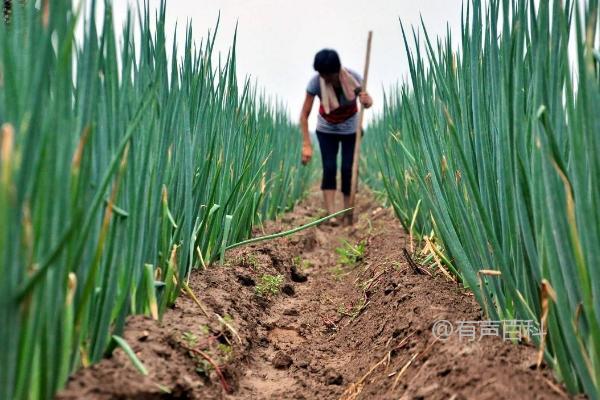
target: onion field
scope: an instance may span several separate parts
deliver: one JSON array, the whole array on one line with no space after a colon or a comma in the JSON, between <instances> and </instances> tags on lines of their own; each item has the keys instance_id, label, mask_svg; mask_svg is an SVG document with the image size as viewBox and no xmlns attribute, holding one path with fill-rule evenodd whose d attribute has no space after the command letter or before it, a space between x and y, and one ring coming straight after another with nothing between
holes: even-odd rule
<instances>
[{"instance_id":1,"label":"onion field","mask_svg":"<svg viewBox=\"0 0 600 400\"><path fill-rule=\"evenodd\" d=\"M251 227L292 207L307 188L310 169L301 168L296 158L282 157L289 148L300 150L301 138L283 110L258 96L252 84L236 81L234 50L217 66L211 62L213 36L195 47L190 26L185 49L173 49L172 62L168 62L164 26L165 4L151 35L150 12L147 8L136 25L133 12L122 32L114 29L109 10L103 17L103 26L95 26L93 15L86 20L84 44L77 47L73 33L79 16L71 2L52 2L46 23L32 1L24 7L13 7L10 24L0 24L2 79L0 109L2 124L2 181L0 193L0 269L4 278L0 284L0 399L51 398L74 370L98 361L117 343L110 339L121 331L128 314L148 313L157 320L185 286L188 275L194 268L203 268L218 257L223 244L248 238ZM138 29L140 42L134 42L134 29Z\"/></svg>"},{"instance_id":2,"label":"onion field","mask_svg":"<svg viewBox=\"0 0 600 400\"><path fill-rule=\"evenodd\" d=\"M147 4L130 10L124 27L115 26L109 0L102 16L72 0L13 2L0 28L0 399L103 398L343 398L484 398L485 388L462 393L457 359L440 360L442 341L429 339L436 312L426 313L430 292L413 293L418 281L439 288L440 299L449 298L447 319L459 319L459 299L474 297L470 311L489 321L532 321L537 333L508 343L501 354L526 346L533 361L521 379L550 386L549 393L600 399L600 25L598 0L464 0L461 34L432 38L427 27L399 24L410 69L408 79L389 89L366 128L361 150L357 227L314 226L324 212L313 198L320 172L319 154L308 166L301 165L302 135L285 104L267 98L251 80L238 80L235 36L228 54L216 54L217 27L195 43L192 22L176 33L185 35L185 48L167 47L175 35L166 28L167 1L154 11ZM84 387L107 382L93 374L107 365L138 376L151 392L78 392L73 383L94 376ZM143 350L148 336L168 344L167 363L186 365L192 377L184 383L165 380ZM202 309L192 327L174 328L170 315L190 301ZM428 393L418 377L429 362L453 373L432 371L437 386ZM138 341L128 334L133 316L144 316L144 338ZM404 310L393 308L406 301L406 293L424 303ZM263 246L247 239L259 236L270 238ZM325 343L341 352L314 350ZM154 330L168 332L168 339L156 339ZM510 398L510 380L500 398ZM491 372L474 361L472 370ZM533 388L521 398L537 398ZM225 252L243 243L244 250ZM414 320L400 330L404 318ZM116 354L126 355L122 366Z\"/></svg>"},{"instance_id":3,"label":"onion field","mask_svg":"<svg viewBox=\"0 0 600 400\"><path fill-rule=\"evenodd\" d=\"M474 1L466 5L461 37L430 38L425 31L420 38L405 27L404 36L410 64L410 80L389 92L382 115L369 130L366 154L372 184L386 195L405 228L416 236L437 241L443 250L445 267L458 275L473 292L491 320L534 319L547 334L545 343L532 336L544 357L572 392L584 391L592 398L600 397L600 114L600 68L598 2L541 1L538 8L531 1ZM575 53L570 53L569 44L574 43ZM454 46L455 40L461 44L459 52Z\"/></svg>"}]
</instances>

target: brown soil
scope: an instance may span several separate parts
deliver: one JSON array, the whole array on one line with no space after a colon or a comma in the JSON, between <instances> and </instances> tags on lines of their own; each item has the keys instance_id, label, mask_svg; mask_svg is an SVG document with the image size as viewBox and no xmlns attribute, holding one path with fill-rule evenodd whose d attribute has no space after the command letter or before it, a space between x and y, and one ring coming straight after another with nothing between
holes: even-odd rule
<instances>
[{"instance_id":1,"label":"brown soil","mask_svg":"<svg viewBox=\"0 0 600 400\"><path fill-rule=\"evenodd\" d=\"M359 195L360 219L353 229L320 225L290 237L256 244L228 254L226 266L215 266L191 276L190 286L208 311L209 319L189 296L182 295L159 323L141 315L129 318L124 336L148 370L148 377L138 373L122 350L117 349L111 357L74 375L58 399L433 399L551 399L568 397L547 368L535 369L536 349L530 345L513 345L495 336L469 342L455 335L444 341L435 339L431 329L436 320L461 321L482 320L482 311L471 295L433 270L433 276L420 274L407 263L402 249L408 246L408 238L390 210L379 208L367 193ZM279 221L266 224L264 232L276 232L311 221L318 213L319 196L315 193ZM354 266L340 266L335 250L343 238L354 244L362 241L367 245L364 257ZM259 296L255 293L265 274L284 276L280 294ZM220 322L215 313L224 318L227 323Z\"/></svg>"}]
</instances>

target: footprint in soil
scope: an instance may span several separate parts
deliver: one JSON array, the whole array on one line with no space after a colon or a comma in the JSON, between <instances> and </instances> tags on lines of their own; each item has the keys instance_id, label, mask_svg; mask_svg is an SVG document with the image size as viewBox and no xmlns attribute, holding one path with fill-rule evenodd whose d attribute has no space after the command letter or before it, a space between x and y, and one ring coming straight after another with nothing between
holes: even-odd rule
<instances>
[{"instance_id":1,"label":"footprint in soil","mask_svg":"<svg viewBox=\"0 0 600 400\"><path fill-rule=\"evenodd\" d=\"M287 369L292 365L293 361L291 357L282 351L278 351L272 360L272 365L277 369Z\"/></svg>"},{"instance_id":2,"label":"footprint in soil","mask_svg":"<svg viewBox=\"0 0 600 400\"><path fill-rule=\"evenodd\" d=\"M281 291L285 294L289 296L294 296L295 294L295 290L292 285L288 284L287 284L282 287Z\"/></svg>"},{"instance_id":3,"label":"footprint in soil","mask_svg":"<svg viewBox=\"0 0 600 400\"><path fill-rule=\"evenodd\" d=\"M291 328L281 328L275 327L269 332L268 337L270 342L277 345L282 344L287 344L295 346L305 341L305 340L295 329Z\"/></svg>"},{"instance_id":4,"label":"footprint in soil","mask_svg":"<svg viewBox=\"0 0 600 400\"><path fill-rule=\"evenodd\" d=\"M295 265L290 268L291 276L292 281L299 283L302 283L307 281L309 276L299 271Z\"/></svg>"},{"instance_id":5,"label":"footprint in soil","mask_svg":"<svg viewBox=\"0 0 600 400\"><path fill-rule=\"evenodd\" d=\"M343 384L343 378L341 374L332 368L327 368L324 372L325 382L329 385L335 385L339 386Z\"/></svg>"}]
</instances>

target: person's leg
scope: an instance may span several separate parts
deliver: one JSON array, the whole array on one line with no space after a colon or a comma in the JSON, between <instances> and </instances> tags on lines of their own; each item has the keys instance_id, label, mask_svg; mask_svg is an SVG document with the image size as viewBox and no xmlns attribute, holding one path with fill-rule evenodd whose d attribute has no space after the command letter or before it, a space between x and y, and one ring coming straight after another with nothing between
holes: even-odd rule
<instances>
[{"instance_id":1,"label":"person's leg","mask_svg":"<svg viewBox=\"0 0 600 400\"><path fill-rule=\"evenodd\" d=\"M342 180L341 185L342 192L344 196L344 208L350 207L350 198L352 174L352 169L356 134L349 134L347 135L343 135L341 147L342 156L341 169Z\"/></svg>"},{"instance_id":2,"label":"person's leg","mask_svg":"<svg viewBox=\"0 0 600 400\"><path fill-rule=\"evenodd\" d=\"M329 214L333 213L335 208L336 179L337 165L337 156L339 145L339 140L338 135L325 133L317 131L317 137L319 142L323 168L323 176L321 186L323 192L324 202L324 207Z\"/></svg>"},{"instance_id":3,"label":"person's leg","mask_svg":"<svg viewBox=\"0 0 600 400\"><path fill-rule=\"evenodd\" d=\"M327 214L331 214L336 211L335 210L335 197L336 191L334 188L333 190L325 189L323 190L324 207L327 213Z\"/></svg>"}]
</instances>

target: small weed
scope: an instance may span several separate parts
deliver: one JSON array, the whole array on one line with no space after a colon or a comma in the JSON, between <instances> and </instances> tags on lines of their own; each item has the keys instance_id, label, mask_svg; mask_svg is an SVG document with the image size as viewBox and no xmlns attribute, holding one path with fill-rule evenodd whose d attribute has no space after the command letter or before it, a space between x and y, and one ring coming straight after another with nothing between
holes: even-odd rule
<instances>
[{"instance_id":1,"label":"small weed","mask_svg":"<svg viewBox=\"0 0 600 400\"><path fill-rule=\"evenodd\" d=\"M333 275L335 279L340 280L347 272L340 266L338 265L332 268L331 267L331 272Z\"/></svg>"},{"instance_id":2,"label":"small weed","mask_svg":"<svg viewBox=\"0 0 600 400\"><path fill-rule=\"evenodd\" d=\"M354 320L362 311L367 305L367 304L363 298L360 298L353 308L351 314L351 320Z\"/></svg>"},{"instance_id":3,"label":"small weed","mask_svg":"<svg viewBox=\"0 0 600 400\"><path fill-rule=\"evenodd\" d=\"M209 326L206 324L204 324L200 326L200 332L204 335L208 335L210 332L211 331Z\"/></svg>"},{"instance_id":4,"label":"small weed","mask_svg":"<svg viewBox=\"0 0 600 400\"><path fill-rule=\"evenodd\" d=\"M237 264L241 266L246 268L250 268L253 270L257 270L259 267L259 261L255 254L247 254L249 255L244 255L238 258L237 260Z\"/></svg>"},{"instance_id":5,"label":"small weed","mask_svg":"<svg viewBox=\"0 0 600 400\"><path fill-rule=\"evenodd\" d=\"M192 333L188 331L182 333L182 339L186 344L187 346L191 348L195 347L198 343L198 336L197 336Z\"/></svg>"},{"instance_id":6,"label":"small weed","mask_svg":"<svg viewBox=\"0 0 600 400\"><path fill-rule=\"evenodd\" d=\"M230 361L230 360L233 355L233 350L232 346L227 344L221 343L219 343L217 347L220 352L221 353L224 360L225 361Z\"/></svg>"},{"instance_id":7,"label":"small weed","mask_svg":"<svg viewBox=\"0 0 600 400\"><path fill-rule=\"evenodd\" d=\"M259 264L259 262L256 256L257 255L251 254L247 256L247 264L249 265L255 270L258 268Z\"/></svg>"},{"instance_id":8,"label":"small weed","mask_svg":"<svg viewBox=\"0 0 600 400\"><path fill-rule=\"evenodd\" d=\"M255 287L255 291L258 296L266 298L278 294L282 285L284 277L281 275L273 275L263 274L260 279L260 283Z\"/></svg>"},{"instance_id":9,"label":"small weed","mask_svg":"<svg viewBox=\"0 0 600 400\"><path fill-rule=\"evenodd\" d=\"M355 319L362 311L366 306L365 300L361 298L361 299L358 300L356 304L349 309L347 309L345 305L341 304L338 308L337 312L341 315L349 317L351 321Z\"/></svg>"},{"instance_id":10,"label":"small weed","mask_svg":"<svg viewBox=\"0 0 600 400\"><path fill-rule=\"evenodd\" d=\"M222 318L223 319L225 323L229 324L233 324L234 320L234 319L231 315L226 313L226 314L223 315Z\"/></svg>"},{"instance_id":11,"label":"small weed","mask_svg":"<svg viewBox=\"0 0 600 400\"><path fill-rule=\"evenodd\" d=\"M292 261L295 266L300 269L307 269L313 266L313 265L310 261L306 260L304 260L299 256L295 256Z\"/></svg>"},{"instance_id":12,"label":"small weed","mask_svg":"<svg viewBox=\"0 0 600 400\"><path fill-rule=\"evenodd\" d=\"M199 375L208 377L210 373L214 368L213 367L209 362L198 356L194 355L192 357L196 366L195 370Z\"/></svg>"},{"instance_id":13,"label":"small weed","mask_svg":"<svg viewBox=\"0 0 600 400\"><path fill-rule=\"evenodd\" d=\"M348 241L344 240L342 246L338 247L335 251L339 256L338 260L340 264L347 266L354 266L364 258L365 251L366 249L366 245L364 241L362 241L355 245L350 244Z\"/></svg>"},{"instance_id":14,"label":"small weed","mask_svg":"<svg viewBox=\"0 0 600 400\"><path fill-rule=\"evenodd\" d=\"M393 269L397 271L400 271L404 269L403 265L399 262L393 262L392 265Z\"/></svg>"}]
</instances>

